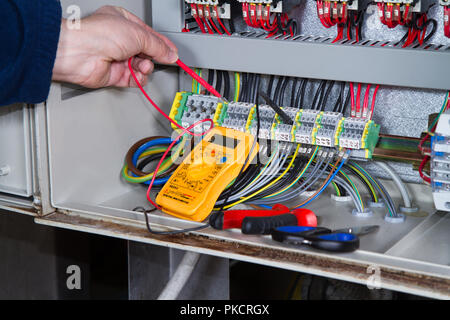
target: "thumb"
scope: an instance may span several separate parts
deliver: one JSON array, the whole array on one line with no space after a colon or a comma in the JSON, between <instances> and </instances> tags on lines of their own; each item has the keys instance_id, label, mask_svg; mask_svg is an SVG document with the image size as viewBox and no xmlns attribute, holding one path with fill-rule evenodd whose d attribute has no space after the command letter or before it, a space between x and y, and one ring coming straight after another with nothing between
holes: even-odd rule
<instances>
[{"instance_id":1,"label":"thumb","mask_svg":"<svg viewBox=\"0 0 450 320\"><path fill-rule=\"evenodd\" d=\"M139 36L141 41L141 50L142 54L151 58L160 63L167 64L171 64L175 63L178 59L178 54L173 48L169 47L167 43L153 33L141 27Z\"/></svg>"}]
</instances>

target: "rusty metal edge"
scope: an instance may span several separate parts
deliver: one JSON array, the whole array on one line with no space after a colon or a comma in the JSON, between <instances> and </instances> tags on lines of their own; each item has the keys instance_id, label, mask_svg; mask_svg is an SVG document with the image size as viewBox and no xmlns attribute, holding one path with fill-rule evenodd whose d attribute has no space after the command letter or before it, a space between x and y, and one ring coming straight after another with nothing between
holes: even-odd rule
<instances>
[{"instance_id":1,"label":"rusty metal edge","mask_svg":"<svg viewBox=\"0 0 450 320\"><path fill-rule=\"evenodd\" d=\"M372 274L368 273L369 263L348 261L302 252L296 252L280 249L271 248L212 238L206 236L193 234L167 235L150 235L144 227L126 225L119 223L74 215L70 215L57 212L44 217L35 217L36 223L85 232L93 233L135 241L148 243L185 250L194 251L206 254L244 261L323 276L363 284L367 284ZM450 299L450 279L426 274L397 269L387 266L378 265L381 277L380 287L387 289L439 299Z\"/></svg>"}]
</instances>

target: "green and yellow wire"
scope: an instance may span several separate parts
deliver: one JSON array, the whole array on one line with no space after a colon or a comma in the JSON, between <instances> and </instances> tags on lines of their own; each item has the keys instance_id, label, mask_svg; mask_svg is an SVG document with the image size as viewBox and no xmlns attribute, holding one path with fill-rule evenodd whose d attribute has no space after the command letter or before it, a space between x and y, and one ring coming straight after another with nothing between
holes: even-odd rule
<instances>
[{"instance_id":1,"label":"green and yellow wire","mask_svg":"<svg viewBox=\"0 0 450 320\"><path fill-rule=\"evenodd\" d=\"M235 73L235 88L234 101L237 102L239 101L240 91L240 73L236 72Z\"/></svg>"}]
</instances>

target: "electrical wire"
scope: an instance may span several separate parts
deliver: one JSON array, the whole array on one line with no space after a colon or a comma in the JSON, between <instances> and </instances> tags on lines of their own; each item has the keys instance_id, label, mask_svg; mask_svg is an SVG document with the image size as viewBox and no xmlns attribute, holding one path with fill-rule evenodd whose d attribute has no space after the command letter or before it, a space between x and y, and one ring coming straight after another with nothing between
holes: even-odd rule
<instances>
[{"instance_id":1,"label":"electrical wire","mask_svg":"<svg viewBox=\"0 0 450 320\"><path fill-rule=\"evenodd\" d=\"M338 159L329 174L322 185L319 188L313 195L301 203L293 207L298 208L304 207L306 205L312 201L322 193L337 174L345 163L350 153L350 150L347 150L343 156ZM340 165L337 167L338 163Z\"/></svg>"},{"instance_id":2,"label":"electrical wire","mask_svg":"<svg viewBox=\"0 0 450 320\"><path fill-rule=\"evenodd\" d=\"M375 161L376 166L377 165L386 172L387 172L394 182L399 190L403 200L405 209L406 208L411 208L412 206L412 202L408 191L405 184L403 182L397 173L387 164L383 162L379 161Z\"/></svg>"}]
</instances>

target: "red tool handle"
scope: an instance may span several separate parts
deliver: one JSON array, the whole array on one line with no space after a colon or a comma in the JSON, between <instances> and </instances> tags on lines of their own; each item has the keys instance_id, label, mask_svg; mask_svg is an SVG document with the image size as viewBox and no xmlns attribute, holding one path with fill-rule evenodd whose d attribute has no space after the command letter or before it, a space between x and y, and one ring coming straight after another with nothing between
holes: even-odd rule
<instances>
[{"instance_id":1,"label":"red tool handle","mask_svg":"<svg viewBox=\"0 0 450 320\"><path fill-rule=\"evenodd\" d=\"M316 227L317 225L317 217L311 210L302 208L293 210L292 211L287 207L281 204L277 204L273 206L271 210L229 210L222 213L222 212L213 213L210 218L210 223L213 228L221 230L236 228L242 228L242 223L246 217L247 222L251 222L252 218L258 218L260 225L266 228L271 224L276 222L273 217L289 214L294 215L297 219L296 225ZM292 224L292 220L283 220L288 221L291 226ZM267 223L264 223L264 218L267 218ZM263 230L261 230L260 234L263 234Z\"/></svg>"}]
</instances>

